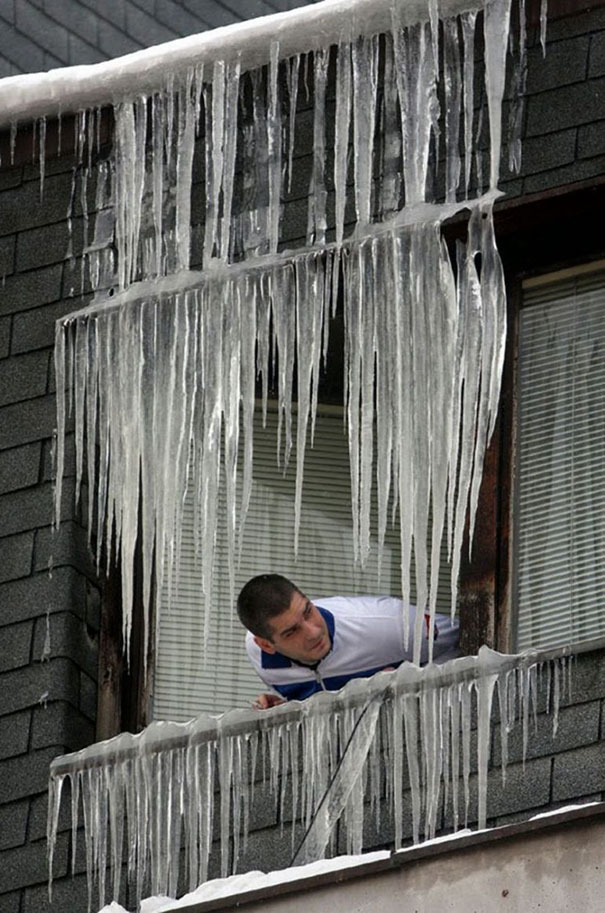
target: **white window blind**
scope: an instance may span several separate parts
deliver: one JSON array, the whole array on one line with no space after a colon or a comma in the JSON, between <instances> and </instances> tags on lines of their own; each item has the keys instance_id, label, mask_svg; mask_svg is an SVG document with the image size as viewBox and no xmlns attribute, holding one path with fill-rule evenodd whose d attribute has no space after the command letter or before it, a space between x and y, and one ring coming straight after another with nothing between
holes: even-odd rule
<instances>
[{"instance_id":1,"label":"white window blind","mask_svg":"<svg viewBox=\"0 0 605 913\"><path fill-rule=\"evenodd\" d=\"M515 500L515 588L517 611L517 648L573 643L605 634L605 269L600 269L542 284L527 284L519 323L517 461Z\"/></svg>"},{"instance_id":2,"label":"white window blind","mask_svg":"<svg viewBox=\"0 0 605 913\"><path fill-rule=\"evenodd\" d=\"M330 410L318 414L313 449L309 447L305 460L303 507L298 560L294 559L293 546L295 465L293 459L285 476L276 466L277 415L269 411L266 429L257 415L254 432L254 477L252 497L244 533L241 561L236 571L236 595L249 578L259 573L273 572L285 574L309 595L400 593L400 558L398 526L388 530L379 579L376 539L365 571L354 566L348 449L342 410ZM204 627L193 560L192 504L186 501L181 565L175 582L170 612L166 611L167 593L160 594L153 716L157 719L186 720L204 710L212 712L248 705L264 687L251 668L244 649L244 631L231 604L226 563L225 533L220 535L207 653L204 661ZM442 583L439 596L442 611L449 611L449 570L442 561Z\"/></svg>"}]
</instances>

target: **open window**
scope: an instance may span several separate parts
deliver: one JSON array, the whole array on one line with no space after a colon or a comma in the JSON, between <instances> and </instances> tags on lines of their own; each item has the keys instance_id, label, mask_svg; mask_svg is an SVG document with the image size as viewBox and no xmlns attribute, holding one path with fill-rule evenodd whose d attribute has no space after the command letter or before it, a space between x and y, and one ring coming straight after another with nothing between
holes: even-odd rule
<instances>
[{"instance_id":1,"label":"open window","mask_svg":"<svg viewBox=\"0 0 605 913\"><path fill-rule=\"evenodd\" d=\"M256 414L254 432L254 480L235 579L235 594L231 594L226 569L228 557L224 491L220 494L221 516L207 642L204 646L205 619L200 600L201 582L196 568L192 497L186 499L180 561L176 569L169 601L168 583L158 599L158 634L154 675L152 716L157 719L187 720L203 711L220 711L248 705L264 687L251 667L244 648L244 632L235 612L234 596L250 577L263 572L281 572L314 598L339 594L397 594L401 585L400 537L397 522L389 524L380 559L376 525L376 494L373 490L372 543L370 555L363 569L354 561L348 440L342 407L319 405L312 446L309 432L305 465L301 523L297 557L294 552L295 467L293 458L286 469L277 465L278 412L269 408L264 428L260 406ZM450 570L445 547L441 559L440 587L437 611L449 612Z\"/></svg>"}]
</instances>

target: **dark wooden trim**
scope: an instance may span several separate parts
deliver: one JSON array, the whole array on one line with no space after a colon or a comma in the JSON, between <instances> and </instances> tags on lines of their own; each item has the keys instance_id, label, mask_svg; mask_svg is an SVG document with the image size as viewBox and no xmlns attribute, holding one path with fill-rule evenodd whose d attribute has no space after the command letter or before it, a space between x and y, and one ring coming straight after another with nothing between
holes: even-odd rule
<instances>
[{"instance_id":1,"label":"dark wooden trim","mask_svg":"<svg viewBox=\"0 0 605 913\"><path fill-rule=\"evenodd\" d=\"M500 472L500 447L501 429L498 421L489 447L485 455L482 480L479 494L472 547L469 554L469 531L467 523L462 551L457 606L460 622L460 646L463 653L469 655L476 654L482 644L495 647L496 572L498 533L498 484Z\"/></svg>"},{"instance_id":2,"label":"dark wooden trim","mask_svg":"<svg viewBox=\"0 0 605 913\"><path fill-rule=\"evenodd\" d=\"M521 298L521 284L515 275L507 280L508 316L507 345L503 372L500 408L500 460L497 493L497 519L496 574L494 618L495 647L502 652L509 652L513 649L514 639L512 560L513 536L513 495L514 462L515 456L516 379L518 342L518 321Z\"/></svg>"},{"instance_id":3,"label":"dark wooden trim","mask_svg":"<svg viewBox=\"0 0 605 913\"><path fill-rule=\"evenodd\" d=\"M101 741L111 738L122 731L122 697L124 666L122 631L121 576L118 568L113 568L104 581L101 614L101 622L99 644L98 688L96 740Z\"/></svg>"}]
</instances>

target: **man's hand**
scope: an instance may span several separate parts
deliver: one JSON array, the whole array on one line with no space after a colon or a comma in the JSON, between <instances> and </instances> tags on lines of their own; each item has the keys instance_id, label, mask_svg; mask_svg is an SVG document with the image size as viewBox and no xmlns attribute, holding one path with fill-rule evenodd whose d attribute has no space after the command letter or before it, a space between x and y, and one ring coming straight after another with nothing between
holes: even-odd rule
<instances>
[{"instance_id":1,"label":"man's hand","mask_svg":"<svg viewBox=\"0 0 605 913\"><path fill-rule=\"evenodd\" d=\"M264 710L285 703L285 699L273 693L261 693L253 703L253 708L259 710Z\"/></svg>"}]
</instances>

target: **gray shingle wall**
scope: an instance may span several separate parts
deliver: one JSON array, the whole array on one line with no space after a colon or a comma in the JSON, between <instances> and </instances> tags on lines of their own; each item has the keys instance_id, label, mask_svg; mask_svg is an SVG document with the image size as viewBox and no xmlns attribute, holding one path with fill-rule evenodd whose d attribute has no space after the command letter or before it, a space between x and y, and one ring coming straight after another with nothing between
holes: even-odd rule
<instances>
[{"instance_id":1,"label":"gray shingle wall","mask_svg":"<svg viewBox=\"0 0 605 913\"><path fill-rule=\"evenodd\" d=\"M73 65L92 64L157 44L247 19L293 9L319 0L105 0L101 3L96 0L0 0L0 77Z\"/></svg>"},{"instance_id":2,"label":"gray shingle wall","mask_svg":"<svg viewBox=\"0 0 605 913\"><path fill-rule=\"evenodd\" d=\"M62 297L63 277L69 269L65 218L71 189L71 163L67 159L48 176L47 192L41 202L36 168L26 165L4 170L0 177L0 209L8 215L0 223L0 259L4 281L0 296L0 834L0 911L43 909L43 885L46 878L46 790L49 762L58 754L77 749L93 741L95 733L99 592L85 545L85 534L73 505L73 469L68 460L62 513L64 521L57 536L52 533L51 451L55 414L52 350L55 318L74 308L74 300ZM68 834L60 834L56 873L64 876L67 870ZM48 635L50 639L50 657L43 660Z\"/></svg>"},{"instance_id":3,"label":"gray shingle wall","mask_svg":"<svg viewBox=\"0 0 605 913\"><path fill-rule=\"evenodd\" d=\"M521 175L511 174L508 170L508 147L504 149L501 187L510 196L530 194L580 181L597 178L605 173L605 9L601 8L589 13L584 13L549 23L547 37L547 53L544 59L536 30L529 51L526 101L523 120L523 143Z\"/></svg>"},{"instance_id":4,"label":"gray shingle wall","mask_svg":"<svg viewBox=\"0 0 605 913\"><path fill-rule=\"evenodd\" d=\"M71 161L50 162L41 202L36 168L25 166L0 170L0 390L0 826L0 913L39 913L46 910L86 910L87 900L82 853L78 851L75 880L66 877L70 844L67 817L62 818L56 860L55 904L49 908L45 883L45 788L50 759L94 740L99 594L86 551L83 530L66 494L64 523L57 541L51 542L51 448L55 405L51 353L54 320L80 305L72 290L78 288L79 261L68 260L67 204L71 187ZM511 195L525 194L605 174L605 106L602 95L605 76L605 10L550 24L548 53L544 65L536 41L531 48L522 175L505 176L504 189ZM9 70L89 62L133 50L154 41L203 28L223 25L248 15L268 13L278 2L249 3L160 0L107 0L103 4L57 0L0 0L0 54L11 53ZM594 654L578 661L572 702L562 710L558 735L552 740L550 720L540 716L524 772L518 738L512 739L506 787L500 786L498 730L493 731L490 820L499 824L557 804L603 797L605 658ZM289 841L281 838L274 804L259 800L254 815L254 832L242 864L249 869L265 864L269 854L276 865L288 864ZM304 238L306 219L305 180L300 179L284 209L288 240ZM393 829L387 817L379 830L367 819L367 848L387 844ZM51 636L51 661L40 663L48 622ZM297 176L308 174L309 158L302 151ZM60 32L46 41L51 18ZM452 818L447 806L441 813L444 828ZM82 225L74 220L76 252ZM51 579L47 571L51 550L55 566ZM407 837L411 834L411 814L408 807ZM305 136L303 114L298 137ZM74 468L68 467L67 489ZM280 7L305 5L295 1ZM39 701L48 692L48 704Z\"/></svg>"}]
</instances>

